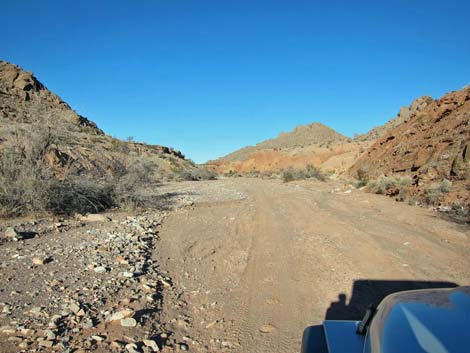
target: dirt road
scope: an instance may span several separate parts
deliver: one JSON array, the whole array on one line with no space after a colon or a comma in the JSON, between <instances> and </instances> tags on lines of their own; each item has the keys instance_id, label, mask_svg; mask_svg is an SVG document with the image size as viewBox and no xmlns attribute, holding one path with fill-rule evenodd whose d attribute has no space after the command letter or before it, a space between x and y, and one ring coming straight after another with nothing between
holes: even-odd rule
<instances>
[{"instance_id":1,"label":"dirt road","mask_svg":"<svg viewBox=\"0 0 470 353\"><path fill-rule=\"evenodd\" d=\"M284 183L254 179L232 179L213 182L211 195L226 187L246 196L240 200L198 200L193 206L184 208L172 214L164 224L160 232L161 240L155 254L162 267L169 273L180 292L180 304L177 308L170 300L162 311L168 321L174 322L173 332L184 337L191 351L280 352L299 352L302 329L308 325L319 324L327 316L331 319L359 318L368 302L396 290L431 286L462 285L470 283L470 257L469 230L443 220L435 212L397 202L382 196L367 194L357 190L342 189L335 183L309 182ZM206 188L205 183L194 186L193 195ZM191 322L190 328L185 323Z\"/></svg>"}]
</instances>

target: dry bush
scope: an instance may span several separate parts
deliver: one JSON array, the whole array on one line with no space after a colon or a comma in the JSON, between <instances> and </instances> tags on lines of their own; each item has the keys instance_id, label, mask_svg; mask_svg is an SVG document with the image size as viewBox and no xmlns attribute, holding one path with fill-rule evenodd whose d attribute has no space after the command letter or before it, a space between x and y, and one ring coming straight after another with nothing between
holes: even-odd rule
<instances>
[{"instance_id":1,"label":"dry bush","mask_svg":"<svg viewBox=\"0 0 470 353\"><path fill-rule=\"evenodd\" d=\"M69 214L80 213L80 214L101 212L116 205L114 198L114 185L111 183L84 176L70 176L64 180L53 179L47 192L47 197L46 210L58 214Z\"/></svg>"},{"instance_id":2,"label":"dry bush","mask_svg":"<svg viewBox=\"0 0 470 353\"><path fill-rule=\"evenodd\" d=\"M405 201L408 196L408 189L412 182L411 178L406 176L404 177L390 177L382 176L376 180L372 180L367 183L367 191L372 192L377 194L381 194L391 196L396 196L397 201Z\"/></svg>"},{"instance_id":3,"label":"dry bush","mask_svg":"<svg viewBox=\"0 0 470 353\"><path fill-rule=\"evenodd\" d=\"M311 165L307 165L306 169L298 169L290 168L287 170L283 171L281 175L283 182L288 182L296 180L312 179L316 179L321 181L325 181L326 177L320 169Z\"/></svg>"},{"instance_id":4,"label":"dry bush","mask_svg":"<svg viewBox=\"0 0 470 353\"><path fill-rule=\"evenodd\" d=\"M292 171L290 170L286 170L288 171L283 171L281 176L284 183L290 182L296 180L294 176Z\"/></svg>"},{"instance_id":5,"label":"dry bush","mask_svg":"<svg viewBox=\"0 0 470 353\"><path fill-rule=\"evenodd\" d=\"M44 130L44 129L34 134L29 134L24 131L15 131L11 137L3 144L1 152L0 167L0 214L3 216L14 216L37 211L45 211L47 207L48 191L51 186L53 178L53 171L47 165L45 159L48 148L54 143L55 138L50 129Z\"/></svg>"},{"instance_id":6,"label":"dry bush","mask_svg":"<svg viewBox=\"0 0 470 353\"><path fill-rule=\"evenodd\" d=\"M177 169L176 168L175 172L179 179L189 181L213 180L217 180L217 174L215 171L202 167L198 167L191 170Z\"/></svg>"},{"instance_id":7,"label":"dry bush","mask_svg":"<svg viewBox=\"0 0 470 353\"><path fill-rule=\"evenodd\" d=\"M451 191L452 189L452 182L446 179L445 178L442 182L438 183L431 184L424 192L424 202L430 205L434 205L437 204L440 199L441 199L443 195Z\"/></svg>"},{"instance_id":8,"label":"dry bush","mask_svg":"<svg viewBox=\"0 0 470 353\"><path fill-rule=\"evenodd\" d=\"M362 187L368 185L368 184L370 180L369 174L364 169L360 169L357 171L357 175L358 181L357 187Z\"/></svg>"}]
</instances>

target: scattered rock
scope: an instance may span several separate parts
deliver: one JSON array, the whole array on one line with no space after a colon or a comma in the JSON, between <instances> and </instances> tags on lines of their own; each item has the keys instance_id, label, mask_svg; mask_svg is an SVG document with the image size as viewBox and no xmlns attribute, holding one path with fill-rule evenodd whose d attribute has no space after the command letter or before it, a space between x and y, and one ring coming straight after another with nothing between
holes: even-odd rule
<instances>
[{"instance_id":1,"label":"scattered rock","mask_svg":"<svg viewBox=\"0 0 470 353\"><path fill-rule=\"evenodd\" d=\"M138 349L138 346L134 343L129 343L128 345L127 343L125 347L126 349L129 353L140 353Z\"/></svg>"},{"instance_id":2,"label":"scattered rock","mask_svg":"<svg viewBox=\"0 0 470 353\"><path fill-rule=\"evenodd\" d=\"M77 302L73 302L69 305L69 309L75 314L76 314L81 310L80 306Z\"/></svg>"},{"instance_id":3,"label":"scattered rock","mask_svg":"<svg viewBox=\"0 0 470 353\"><path fill-rule=\"evenodd\" d=\"M160 350L157 344L154 340L144 339L146 340L143 340L144 345L151 348L153 352L158 352Z\"/></svg>"},{"instance_id":4,"label":"scattered rock","mask_svg":"<svg viewBox=\"0 0 470 353\"><path fill-rule=\"evenodd\" d=\"M216 320L214 321L213 321L205 326L206 329L208 329L212 327L216 324L217 324L218 321Z\"/></svg>"},{"instance_id":5,"label":"scattered rock","mask_svg":"<svg viewBox=\"0 0 470 353\"><path fill-rule=\"evenodd\" d=\"M103 273L107 271L106 267L102 266L98 266L94 268L94 272L99 273Z\"/></svg>"},{"instance_id":6,"label":"scattered rock","mask_svg":"<svg viewBox=\"0 0 470 353\"><path fill-rule=\"evenodd\" d=\"M12 227L9 227L5 230L4 235L5 237L11 239L16 239L20 238L20 236L18 232Z\"/></svg>"},{"instance_id":7,"label":"scattered rock","mask_svg":"<svg viewBox=\"0 0 470 353\"><path fill-rule=\"evenodd\" d=\"M96 341L97 342L103 342L105 339L105 337L100 335L92 335L91 338L92 339Z\"/></svg>"},{"instance_id":8,"label":"scattered rock","mask_svg":"<svg viewBox=\"0 0 470 353\"><path fill-rule=\"evenodd\" d=\"M44 258L40 258L36 257L32 259L33 264L37 266L41 266L45 264L46 262Z\"/></svg>"},{"instance_id":9,"label":"scattered rock","mask_svg":"<svg viewBox=\"0 0 470 353\"><path fill-rule=\"evenodd\" d=\"M135 312L134 311L129 309L125 309L114 313L109 316L106 320L107 322L114 321L120 320L134 316Z\"/></svg>"},{"instance_id":10,"label":"scattered rock","mask_svg":"<svg viewBox=\"0 0 470 353\"><path fill-rule=\"evenodd\" d=\"M137 321L133 318L123 318L125 319L121 319L120 324L121 322L121 326L126 327L135 327L137 325Z\"/></svg>"},{"instance_id":11,"label":"scattered rock","mask_svg":"<svg viewBox=\"0 0 470 353\"><path fill-rule=\"evenodd\" d=\"M54 342L53 341L45 340L39 340L38 343L39 346L47 348L51 348L54 344Z\"/></svg>"}]
</instances>

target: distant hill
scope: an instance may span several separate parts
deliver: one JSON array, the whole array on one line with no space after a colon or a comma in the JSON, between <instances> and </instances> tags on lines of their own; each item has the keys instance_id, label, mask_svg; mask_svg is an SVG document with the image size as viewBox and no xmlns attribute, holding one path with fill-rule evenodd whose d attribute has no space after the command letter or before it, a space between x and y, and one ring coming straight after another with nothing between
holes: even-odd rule
<instances>
[{"instance_id":1,"label":"distant hill","mask_svg":"<svg viewBox=\"0 0 470 353\"><path fill-rule=\"evenodd\" d=\"M210 166L221 173L237 172L241 173L260 172L277 172L290 168L305 168L308 164L332 171L344 170L348 168L360 152L368 146L369 142L360 141L352 143L351 139L320 123L313 123L305 126L299 126L289 132L280 133L278 137L261 142L254 146L248 146L223 157L215 161L207 162Z\"/></svg>"},{"instance_id":2,"label":"distant hill","mask_svg":"<svg viewBox=\"0 0 470 353\"><path fill-rule=\"evenodd\" d=\"M301 148L314 145L317 146L347 141L348 138L338 133L332 129L320 123L314 123L304 126L298 126L290 132L281 132L277 138L268 139L253 146L248 146L220 158L219 160L230 161L242 161L249 157L250 154L257 151L266 150L275 150L297 148Z\"/></svg>"}]
</instances>

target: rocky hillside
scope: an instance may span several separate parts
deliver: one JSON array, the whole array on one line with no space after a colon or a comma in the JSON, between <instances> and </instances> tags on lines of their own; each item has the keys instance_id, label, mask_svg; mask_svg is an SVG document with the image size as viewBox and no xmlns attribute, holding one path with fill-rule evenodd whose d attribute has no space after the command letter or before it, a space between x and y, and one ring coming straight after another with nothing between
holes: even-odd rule
<instances>
[{"instance_id":1,"label":"rocky hillside","mask_svg":"<svg viewBox=\"0 0 470 353\"><path fill-rule=\"evenodd\" d=\"M159 182L171 180L192 180L214 178L214 173L194 164L180 152L168 147L116 139L104 133L96 124L74 112L70 106L49 90L30 73L17 66L1 61L0 69L0 217L9 217L41 212L70 214L102 211L112 207L160 207L161 198L154 193Z\"/></svg>"},{"instance_id":2,"label":"rocky hillside","mask_svg":"<svg viewBox=\"0 0 470 353\"><path fill-rule=\"evenodd\" d=\"M119 172L125 164L129 164L134 159L140 159L145 162L154 164L158 170L157 177L163 180L176 178L181 174L196 168L193 163L185 159L182 153L171 148L167 147L128 141L122 141L105 134L96 124L73 111L69 105L39 82L32 73L24 71L19 67L0 60L0 143L12 142L20 136L27 139L39 129L50 128L51 142L48 146L47 157L51 163L55 164L58 170L71 166L82 173L89 173L99 175L112 175Z\"/></svg>"},{"instance_id":3,"label":"rocky hillside","mask_svg":"<svg viewBox=\"0 0 470 353\"><path fill-rule=\"evenodd\" d=\"M461 90L449 93L437 100L425 99L426 103L418 109L411 109L409 117L399 125L382 136L356 162L350 170L351 174L356 175L361 170L373 178L381 175L390 176L394 175L403 176L409 176L413 178L413 185L417 188L417 192L421 193L432 184L446 179L452 182L453 187L447 198L468 203L470 186L470 86Z\"/></svg>"},{"instance_id":4,"label":"rocky hillside","mask_svg":"<svg viewBox=\"0 0 470 353\"><path fill-rule=\"evenodd\" d=\"M387 123L381 126L376 127L372 129L367 133L355 136L354 141L374 141L381 137L401 124L409 120L412 116L421 111L427 108L429 104L433 103L433 98L428 96L423 96L413 101L411 105L408 107L405 106L401 108L397 116L388 121Z\"/></svg>"},{"instance_id":5,"label":"rocky hillside","mask_svg":"<svg viewBox=\"0 0 470 353\"><path fill-rule=\"evenodd\" d=\"M349 166L361 149L368 145L368 141L359 141L351 144L351 139L338 133L332 129L320 123L313 123L309 125L296 127L293 131L281 133L278 137L261 142L256 145L243 148L217 160L209 162L218 172L225 173L232 172L247 173L255 171L260 172L276 172L290 168L304 168L308 165L312 165L330 170L343 169Z\"/></svg>"}]
</instances>

